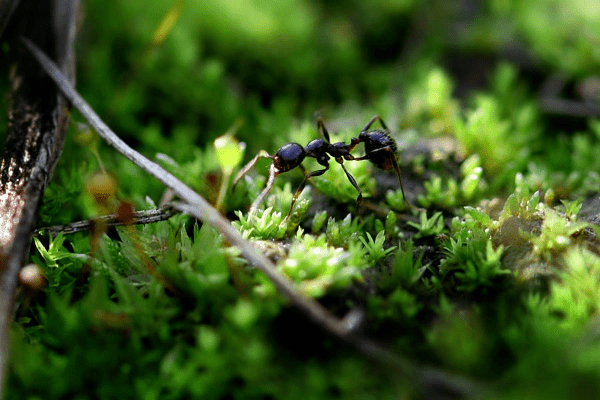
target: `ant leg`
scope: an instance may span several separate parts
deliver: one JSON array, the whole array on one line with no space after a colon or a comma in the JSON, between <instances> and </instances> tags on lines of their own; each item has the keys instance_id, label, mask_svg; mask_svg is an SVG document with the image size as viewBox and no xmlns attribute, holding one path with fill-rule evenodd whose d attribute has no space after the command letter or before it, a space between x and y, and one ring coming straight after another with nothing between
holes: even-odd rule
<instances>
[{"instance_id":1,"label":"ant leg","mask_svg":"<svg viewBox=\"0 0 600 400\"><path fill-rule=\"evenodd\" d=\"M417 210L421 210L421 208L413 206L406 197L401 177L401 172L397 162L395 154L393 150L389 146L374 150L367 154L363 156L358 158L354 158L355 161L366 160L371 160L372 156L377 154L383 152L387 153L388 159L391 162L399 180L401 192L403 196L405 202L409 208ZM385 169L389 169L389 165L388 167Z\"/></svg>"},{"instance_id":2,"label":"ant leg","mask_svg":"<svg viewBox=\"0 0 600 400\"><path fill-rule=\"evenodd\" d=\"M300 166L302 170L305 174L305 176L301 183L294 194L290 207L289 211L284 221L288 220L293 210L295 203L305 186L309 178L322 175L329 169L328 163L325 168L321 170L314 171L310 173L306 174L305 168L301 165Z\"/></svg>"},{"instance_id":3,"label":"ant leg","mask_svg":"<svg viewBox=\"0 0 600 400\"><path fill-rule=\"evenodd\" d=\"M364 132L368 131L372 124L378 119L379 119L379 115L375 115L365 126L362 131Z\"/></svg>"},{"instance_id":4,"label":"ant leg","mask_svg":"<svg viewBox=\"0 0 600 400\"><path fill-rule=\"evenodd\" d=\"M269 171L269 175L268 180L265 187L258 197L255 200L252 204L249 210L249 215L256 214L257 209L261 202L270 191L272 188L276 177L280 172L275 168L274 164L272 164Z\"/></svg>"},{"instance_id":5,"label":"ant leg","mask_svg":"<svg viewBox=\"0 0 600 400\"><path fill-rule=\"evenodd\" d=\"M375 121L379 121L384 130L389 130L387 126L384 122L379 115L375 115L365 126L362 131L364 132L368 131L371 126Z\"/></svg>"},{"instance_id":6,"label":"ant leg","mask_svg":"<svg viewBox=\"0 0 600 400\"><path fill-rule=\"evenodd\" d=\"M380 123L384 130L389 131L388 127L387 126L383 120L378 114L376 117L376 118Z\"/></svg>"},{"instance_id":7,"label":"ant leg","mask_svg":"<svg viewBox=\"0 0 600 400\"><path fill-rule=\"evenodd\" d=\"M273 157L266 152L265 150L261 150L254 158L239 171L235 177L235 178L232 185L232 191L234 191L236 186L236 185L240 179L248 173L253 166L257 163L259 159L264 158L268 158L272 159Z\"/></svg>"},{"instance_id":8,"label":"ant leg","mask_svg":"<svg viewBox=\"0 0 600 400\"><path fill-rule=\"evenodd\" d=\"M408 205L408 207L412 209L416 209L418 207L414 207L408 200L405 194L403 187L401 176L401 172L399 167L394 153L393 150L388 147L386 147L389 151L391 153L391 157L392 164L395 170L399 180L402 195L403 195L404 202Z\"/></svg>"},{"instance_id":9,"label":"ant leg","mask_svg":"<svg viewBox=\"0 0 600 400\"><path fill-rule=\"evenodd\" d=\"M323 120L320 116L317 120L317 126L318 130L320 130L323 135L328 143L330 143L330 137L327 128L326 128Z\"/></svg>"},{"instance_id":10,"label":"ant leg","mask_svg":"<svg viewBox=\"0 0 600 400\"><path fill-rule=\"evenodd\" d=\"M345 164L340 163L341 166L350 182L355 188L358 192L358 196L357 198L356 205L357 209L360 205L362 200L362 191L358 185L355 179L347 170L344 165Z\"/></svg>"}]
</instances>

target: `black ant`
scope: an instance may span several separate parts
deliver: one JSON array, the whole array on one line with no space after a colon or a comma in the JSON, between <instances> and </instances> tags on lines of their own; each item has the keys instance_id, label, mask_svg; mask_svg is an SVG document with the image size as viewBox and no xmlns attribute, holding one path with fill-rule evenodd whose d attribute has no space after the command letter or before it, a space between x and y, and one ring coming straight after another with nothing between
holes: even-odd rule
<instances>
[{"instance_id":1,"label":"black ant","mask_svg":"<svg viewBox=\"0 0 600 400\"><path fill-rule=\"evenodd\" d=\"M322 175L330 168L329 160L332 156L342 167L349 180L359 193L357 200L358 204L362 199L362 192L353 176L347 170L343 164L343 160L353 160L354 158L349 152L349 148L345 143L341 142L331 144L329 134L321 118L317 119L317 125L325 139L315 139L310 142L304 147L297 143L289 143L283 146L272 156L263 150L256 156L243 168L239 171L234 180L234 186L256 163L261 158L271 158L273 162L270 168L268 181L264 189L252 204L249 213L251 214L255 213L260 203L273 187L275 177L294 168L299 167L304 174L304 178L294 195L290 207L289 217L296 201L306 184L309 178ZM316 159L319 164L326 168L308 173L302 164L306 157L311 157Z\"/></svg>"},{"instance_id":2,"label":"black ant","mask_svg":"<svg viewBox=\"0 0 600 400\"><path fill-rule=\"evenodd\" d=\"M299 167L305 176L294 195L286 219L289 217L298 198L309 178L322 175L329 169L329 158L333 157L341 166L350 182L358 192L357 203L357 208L362 200L362 191L354 178L347 170L343 164L344 160L369 160L378 167L382 169L395 169L399 180L402 193L405 199L403 187L399 168L396 160L397 148L395 143L389 135L389 130L381 118L377 115L366 124L358 138L352 138L350 146L340 142L330 144L330 136L321 117L317 119L317 126L326 140L314 139L304 147L297 143L289 143L283 146L272 156L262 149L246 166L239 171L234 180L233 186L262 158L269 158L273 160L269 172L269 176L266 186L250 207L249 214L255 213L260 203L273 187L276 176L293 169ZM315 158L319 164L326 168L308 173L302 164L306 157ZM365 143L365 155L357 158L349 153L360 143ZM379 121L384 130L368 130L375 121Z\"/></svg>"},{"instance_id":3,"label":"black ant","mask_svg":"<svg viewBox=\"0 0 600 400\"><path fill-rule=\"evenodd\" d=\"M361 131L358 138L352 138L351 143L348 147L349 152L353 151L356 146L361 143L365 143L365 156L352 159L356 161L365 160L370 161L379 168L385 170L394 169L398 178L402 195L408 207L417 208L407 201L403 187L400 170L397 160L398 152L396 144L390 135L389 129L379 115L375 115L365 126ZM368 131L375 121L379 122L383 130L376 130Z\"/></svg>"}]
</instances>

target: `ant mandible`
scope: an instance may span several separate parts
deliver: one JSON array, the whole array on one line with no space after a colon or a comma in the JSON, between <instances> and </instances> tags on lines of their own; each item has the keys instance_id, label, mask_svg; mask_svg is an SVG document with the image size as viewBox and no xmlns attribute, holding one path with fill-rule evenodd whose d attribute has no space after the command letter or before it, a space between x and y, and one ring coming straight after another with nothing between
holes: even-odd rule
<instances>
[{"instance_id":1,"label":"ant mandible","mask_svg":"<svg viewBox=\"0 0 600 400\"><path fill-rule=\"evenodd\" d=\"M358 192L357 203L357 208L362 200L362 191L353 176L348 172L343 163L344 160L351 160L355 161L368 160L378 167L385 170L394 168L398 177L402 194L406 202L399 166L397 162L397 148L394 140L390 137L388 128L381 118L377 114L365 125L358 138L352 138L350 145L340 142L330 144L330 136L321 117L317 118L317 126L325 139L314 139L304 147L297 143L289 143L283 146L272 156L262 149L246 166L239 171L234 180L234 187L240 179L247 174L260 158L271 158L273 162L270 167L268 180L266 186L250 207L249 214L254 214L260 203L271 190L276 177L295 168L299 167L305 176L294 195L286 219L288 219L298 198L309 178L322 175L330 168L329 158L333 157L341 166L350 182ZM325 168L308 173L302 164L306 157L312 157ZM365 155L358 158L349 153L360 143L365 143ZM377 130L369 131L370 126L378 120L384 130ZM407 202L408 207L414 208L411 204Z\"/></svg>"}]
</instances>

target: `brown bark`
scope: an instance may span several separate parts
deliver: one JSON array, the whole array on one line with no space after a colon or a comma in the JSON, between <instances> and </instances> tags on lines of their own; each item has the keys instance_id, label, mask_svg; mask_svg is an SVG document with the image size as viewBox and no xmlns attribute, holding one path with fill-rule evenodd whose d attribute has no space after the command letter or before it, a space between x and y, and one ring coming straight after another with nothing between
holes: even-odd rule
<instances>
[{"instance_id":1,"label":"brown bark","mask_svg":"<svg viewBox=\"0 0 600 400\"><path fill-rule=\"evenodd\" d=\"M59 67L72 82L74 74L74 59L72 50L78 1L62 0L50 1L21 0L8 23L2 37L10 47L8 63L10 86L10 104L8 113L9 127L5 144L5 151L0 164L0 392L3 388L9 350L8 335L14 312L14 303L18 272L27 259L36 217L45 188L61 153L69 116L67 103L22 44L20 38L25 36L39 45L55 58ZM0 10L13 10L6 0L2 0Z\"/></svg>"}]
</instances>

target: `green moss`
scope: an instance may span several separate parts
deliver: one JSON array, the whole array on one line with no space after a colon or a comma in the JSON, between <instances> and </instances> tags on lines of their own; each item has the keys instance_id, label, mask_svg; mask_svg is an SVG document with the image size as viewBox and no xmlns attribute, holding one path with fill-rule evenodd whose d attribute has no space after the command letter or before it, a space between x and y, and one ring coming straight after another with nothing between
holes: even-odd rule
<instances>
[{"instance_id":1,"label":"green moss","mask_svg":"<svg viewBox=\"0 0 600 400\"><path fill-rule=\"evenodd\" d=\"M482 382L484 398L598 398L600 380L597 338L599 275L597 212L600 124L592 118L550 119L538 102L539 82L551 71L576 76L594 76L593 28L581 36L581 26L594 26L595 16L579 3L535 2L528 6L502 0L475 9L472 22L457 18L444 2L378 1L376 7L356 2L330 4L291 0L279 4L211 1L148 5L144 2L89 2L78 51L80 90L110 126L149 158L158 162L214 204L224 187L223 209L243 235L268 256L301 293L314 298L336 315L364 312L364 322L356 330L411 360ZM273 284L212 228L181 214L155 224L71 235L36 236L30 261L43 268L48 285L33 298L23 290L13 327L7 398L379 398L422 398L431 394L397 371L364 359L356 349L326 337L277 293ZM343 161L363 192L363 205L355 208L357 192L334 159L328 172L311 179L285 221L301 175L299 169L281 175L254 215L245 212L264 187L270 160L264 160L233 189L227 185L241 153L220 156L213 146L214 139L223 136L246 143L246 161L262 149L272 154L286 142L305 144L319 136L313 114L318 110L330 126L332 141L350 142L374 113L383 116L398 144L403 183L408 198L426 211L412 213L403 197L394 172L378 170L368 162ZM40 210L39 225L45 226L93 217L123 202L151 210L166 194L163 186L82 129L72 129ZM85 190L87 179L105 168L119 185L111 204L98 204ZM510 63L504 53L505 40L517 37L539 64ZM183 6L171 29L158 39L154 33L164 17ZM321 168L311 158L304 163L309 172ZM352 152L362 156L363 145Z\"/></svg>"}]
</instances>

